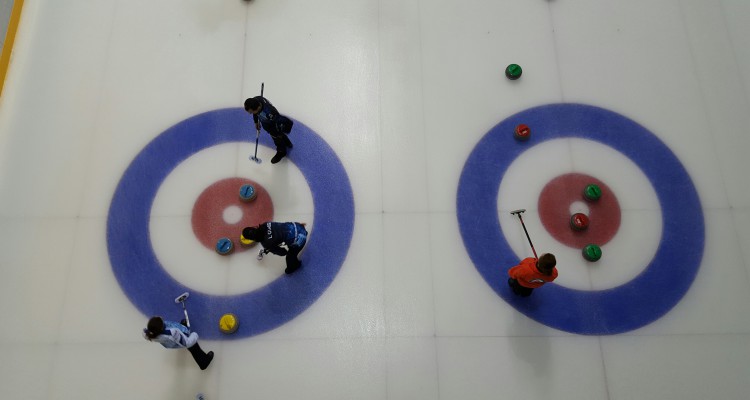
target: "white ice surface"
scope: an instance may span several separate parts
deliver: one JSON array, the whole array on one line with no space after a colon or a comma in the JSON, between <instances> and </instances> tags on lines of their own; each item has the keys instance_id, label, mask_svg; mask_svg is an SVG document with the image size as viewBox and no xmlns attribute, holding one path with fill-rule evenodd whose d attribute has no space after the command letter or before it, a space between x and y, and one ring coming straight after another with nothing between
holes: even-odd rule
<instances>
[{"instance_id":1,"label":"white ice surface","mask_svg":"<svg viewBox=\"0 0 750 400\"><path fill-rule=\"evenodd\" d=\"M750 170L750 2L743 0L530 0L324 0L320 1L98 0L26 0L0 109L0 399L192 399L200 391L209 399L610 399L746 399L750 389ZM200 342L217 355L209 370L199 371L186 351L167 351L140 338L147 317L135 308L114 278L107 251L106 221L114 190L131 161L153 138L184 119L206 111L241 105L244 98L257 95L263 81L266 95L283 112L315 130L339 156L352 184L356 214L351 247L341 270L325 293L298 317L274 330L242 340ZM706 243L699 272L687 295L665 316L639 329L614 336L581 336L547 327L519 313L488 286L474 267L460 236L456 215L456 197L460 172L477 141L501 120L530 107L559 102L591 104L617 112L639 123L663 141L683 164L697 189L704 215ZM502 205L511 200L528 209L526 221L537 248L560 254L560 285L583 289L605 289L631 279L653 255L663 227L655 194L638 170L605 147L570 140L551 141L533 151L546 153L548 163L534 168L523 158L509 172L498 199L502 230L519 258L530 254L522 231ZM272 149L260 147L261 167L248 162L253 143L228 144L201 154L165 181L166 194L152 208L151 233L160 258L188 267L180 279L207 291L238 294L282 275L283 259L271 256L259 267L249 252L227 260L198 245L185 252L184 243L198 243L189 229L189 213L196 196L211 182L255 170L265 186L274 190L275 213L281 220L312 217L311 195L292 162L271 166ZM546 233L538 218L535 193L560 169L593 170L619 194L624 222L601 264L593 268ZM524 74L519 81L507 81L502 72L509 63L521 64Z\"/></svg>"}]
</instances>

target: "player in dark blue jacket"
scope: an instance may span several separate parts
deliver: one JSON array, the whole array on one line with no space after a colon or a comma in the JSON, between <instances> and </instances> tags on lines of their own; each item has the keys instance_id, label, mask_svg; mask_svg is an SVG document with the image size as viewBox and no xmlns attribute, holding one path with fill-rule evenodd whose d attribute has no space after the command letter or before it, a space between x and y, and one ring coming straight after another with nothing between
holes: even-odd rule
<instances>
[{"instance_id":1,"label":"player in dark blue jacket","mask_svg":"<svg viewBox=\"0 0 750 400\"><path fill-rule=\"evenodd\" d=\"M265 254L269 252L281 256L286 256L286 266L285 273L289 275L301 267L301 262L298 258L298 256L306 244L308 233L303 223L291 222L266 222L254 227L248 227L243 229L242 234L242 238L258 242L262 245L263 249L259 252L259 259ZM282 247L286 245L286 249Z\"/></svg>"},{"instance_id":2,"label":"player in dark blue jacket","mask_svg":"<svg viewBox=\"0 0 750 400\"><path fill-rule=\"evenodd\" d=\"M277 163L287 155L287 148L292 148L293 145L287 135L291 132L293 121L289 118L278 113L277 109L264 97L261 96L245 99L244 106L245 110L252 115L257 129L262 126L271 136L276 147L277 152L271 160L273 164Z\"/></svg>"}]
</instances>

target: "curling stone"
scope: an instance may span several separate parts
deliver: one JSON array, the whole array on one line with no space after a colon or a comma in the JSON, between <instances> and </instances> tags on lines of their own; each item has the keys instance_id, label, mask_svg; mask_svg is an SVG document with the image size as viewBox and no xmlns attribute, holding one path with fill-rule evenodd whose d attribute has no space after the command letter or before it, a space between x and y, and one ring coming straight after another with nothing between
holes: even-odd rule
<instances>
[{"instance_id":1,"label":"curling stone","mask_svg":"<svg viewBox=\"0 0 750 400\"><path fill-rule=\"evenodd\" d=\"M247 202L253 201L257 196L257 192L252 184L245 184L240 188L239 195L241 200Z\"/></svg>"},{"instance_id":2,"label":"curling stone","mask_svg":"<svg viewBox=\"0 0 750 400\"><path fill-rule=\"evenodd\" d=\"M517 64L511 64L506 67L505 72L506 77L511 80L516 80L520 78L522 74L522 68Z\"/></svg>"},{"instance_id":3,"label":"curling stone","mask_svg":"<svg viewBox=\"0 0 750 400\"><path fill-rule=\"evenodd\" d=\"M523 124L520 124L515 127L514 134L514 138L517 140L521 141L525 141L529 139L531 133L530 129L527 125Z\"/></svg>"},{"instance_id":4,"label":"curling stone","mask_svg":"<svg viewBox=\"0 0 750 400\"><path fill-rule=\"evenodd\" d=\"M582 254L585 259L592 262L596 262L601 258L602 254L601 248L595 244L587 244L582 250Z\"/></svg>"},{"instance_id":5,"label":"curling stone","mask_svg":"<svg viewBox=\"0 0 750 400\"><path fill-rule=\"evenodd\" d=\"M222 315L219 321L219 328L222 333L229 334L236 332L239 326L239 322L235 314L230 313Z\"/></svg>"},{"instance_id":6,"label":"curling stone","mask_svg":"<svg viewBox=\"0 0 750 400\"><path fill-rule=\"evenodd\" d=\"M594 184L588 184L584 189L584 190L583 194L585 199L591 201L595 201L599 200L602 194L602 190L601 189L598 185Z\"/></svg>"},{"instance_id":7,"label":"curling stone","mask_svg":"<svg viewBox=\"0 0 750 400\"><path fill-rule=\"evenodd\" d=\"M222 255L226 255L230 254L233 250L234 249L234 245L232 241L228 238L224 237L225 238L221 238L217 241L215 249L218 254Z\"/></svg>"},{"instance_id":8,"label":"curling stone","mask_svg":"<svg viewBox=\"0 0 750 400\"><path fill-rule=\"evenodd\" d=\"M251 247L255 245L256 243L255 241L245 238L240 232L239 242L242 247Z\"/></svg>"},{"instance_id":9,"label":"curling stone","mask_svg":"<svg viewBox=\"0 0 750 400\"><path fill-rule=\"evenodd\" d=\"M582 213L576 213L571 216L570 221L570 225L573 230L578 231L583 231L587 229L589 225L589 220L588 216Z\"/></svg>"}]
</instances>

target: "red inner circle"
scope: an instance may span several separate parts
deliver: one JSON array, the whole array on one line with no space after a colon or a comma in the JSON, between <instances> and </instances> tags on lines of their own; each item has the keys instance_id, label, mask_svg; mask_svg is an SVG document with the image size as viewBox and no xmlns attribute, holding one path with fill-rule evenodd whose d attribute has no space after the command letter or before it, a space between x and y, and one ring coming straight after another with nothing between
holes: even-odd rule
<instances>
[{"instance_id":1,"label":"red inner circle","mask_svg":"<svg viewBox=\"0 0 750 400\"><path fill-rule=\"evenodd\" d=\"M618 201L611 189L598 179L588 175L577 173L570 173L556 177L545 185L539 197L538 208L541 221L547 231L558 241L568 246L579 249L590 243L594 243L601 246L610 241L618 231L621 221L621 211ZM590 223L586 229L580 231L570 228L570 205L577 201L585 202L589 209L588 218ZM601 187L602 195L598 201L590 201L585 199L583 192L586 186L593 183Z\"/></svg>"},{"instance_id":2,"label":"red inner circle","mask_svg":"<svg viewBox=\"0 0 750 400\"><path fill-rule=\"evenodd\" d=\"M243 228L256 225L273 219L273 204L269 193L259 184L249 179L243 178L229 178L216 182L208 187L200 194L193 207L191 221L194 234L205 247L213 251L218 240L223 237L229 238L234 244L234 251L242 251L246 250L238 241ZM237 223L231 224L224 221L224 211L230 206L238 206L242 212L242 218ZM240 188L246 184L250 184L254 186L257 196L254 200L247 202L240 200Z\"/></svg>"}]
</instances>

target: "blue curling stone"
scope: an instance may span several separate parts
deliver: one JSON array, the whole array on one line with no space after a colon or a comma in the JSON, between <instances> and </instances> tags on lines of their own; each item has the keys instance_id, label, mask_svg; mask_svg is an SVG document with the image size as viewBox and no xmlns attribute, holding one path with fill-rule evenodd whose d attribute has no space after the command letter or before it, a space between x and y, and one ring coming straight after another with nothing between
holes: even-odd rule
<instances>
[{"instance_id":1,"label":"blue curling stone","mask_svg":"<svg viewBox=\"0 0 750 400\"><path fill-rule=\"evenodd\" d=\"M240 189L240 199L243 201L250 201L254 200L257 196L257 193L253 185L249 184L244 184Z\"/></svg>"},{"instance_id":2,"label":"blue curling stone","mask_svg":"<svg viewBox=\"0 0 750 400\"><path fill-rule=\"evenodd\" d=\"M226 238L220 238L217 242L215 249L218 254L222 255L226 255L230 253L231 253L234 248L234 244L233 243L230 239L225 237Z\"/></svg>"}]
</instances>

